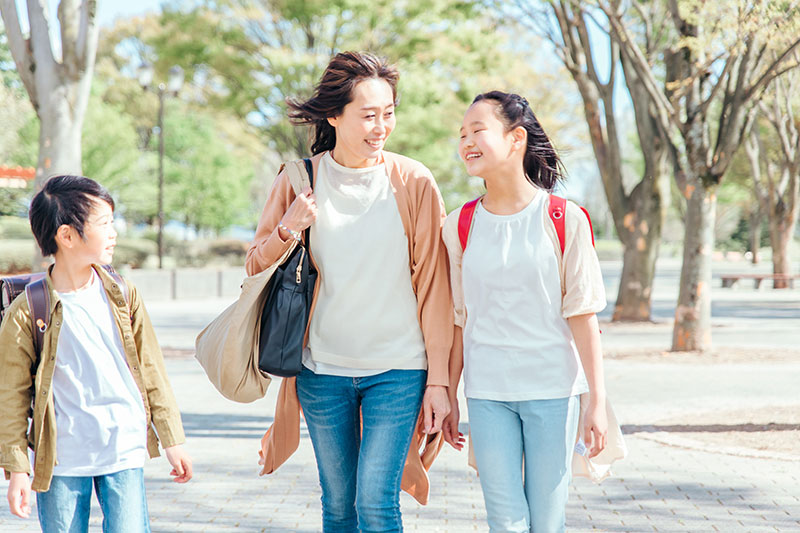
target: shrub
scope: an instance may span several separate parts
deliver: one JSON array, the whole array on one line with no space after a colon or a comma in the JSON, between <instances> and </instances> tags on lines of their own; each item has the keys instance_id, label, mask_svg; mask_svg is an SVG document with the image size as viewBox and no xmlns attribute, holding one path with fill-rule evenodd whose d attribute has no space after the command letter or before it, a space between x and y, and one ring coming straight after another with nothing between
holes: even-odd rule
<instances>
[{"instance_id":1,"label":"shrub","mask_svg":"<svg viewBox=\"0 0 800 533\"><path fill-rule=\"evenodd\" d=\"M124 265L130 266L132 268L142 268L150 255L157 255L157 244L147 239L139 239L129 238L119 239L118 237L113 260L113 265L118 268Z\"/></svg>"},{"instance_id":2,"label":"shrub","mask_svg":"<svg viewBox=\"0 0 800 533\"><path fill-rule=\"evenodd\" d=\"M0 239L18 239L22 240L31 239L33 236L30 227L29 219L23 217L5 216L0 216Z\"/></svg>"},{"instance_id":3,"label":"shrub","mask_svg":"<svg viewBox=\"0 0 800 533\"><path fill-rule=\"evenodd\" d=\"M35 243L33 239L5 239L0 241L0 273L7 274L14 274L26 272L30 272L35 249Z\"/></svg>"}]
</instances>

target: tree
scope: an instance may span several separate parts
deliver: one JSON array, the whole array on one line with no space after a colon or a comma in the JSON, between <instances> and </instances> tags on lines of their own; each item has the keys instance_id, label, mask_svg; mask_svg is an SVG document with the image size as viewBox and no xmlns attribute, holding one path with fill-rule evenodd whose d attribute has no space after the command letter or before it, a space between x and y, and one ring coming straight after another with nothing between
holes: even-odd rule
<instances>
[{"instance_id":1,"label":"tree","mask_svg":"<svg viewBox=\"0 0 800 533\"><path fill-rule=\"evenodd\" d=\"M753 108L771 81L796 64L789 59L800 43L798 4L780 0L721 2L699 2L695 0L668 0L666 4L674 34L663 51L663 63L651 63L634 35L640 28L619 0L597 0L610 25L612 37L637 76L648 98L648 104L662 129L668 133L668 145L675 168L675 179L687 203L683 260L671 350L704 350L711 346L710 306L711 254L714 244L713 232L716 207L716 191L753 118Z\"/></svg>"},{"instance_id":2,"label":"tree","mask_svg":"<svg viewBox=\"0 0 800 533\"><path fill-rule=\"evenodd\" d=\"M57 16L60 28L60 58L55 54L50 32L50 23L45 3L40 0L26 0L27 12L30 29L28 37L23 34L15 0L0 0L0 10L7 34L9 48L19 75L41 124L35 188L40 189L46 178L55 173L81 174L81 130L89 96L98 37L96 18L97 0L60 0ZM34 261L34 269L44 268L45 264L37 252Z\"/></svg>"},{"instance_id":3,"label":"tree","mask_svg":"<svg viewBox=\"0 0 800 533\"><path fill-rule=\"evenodd\" d=\"M546 38L554 45L559 58L571 75L582 98L584 117L589 130L591 143L616 231L624 247L623 267L612 321L650 321L652 288L662 229L669 197L668 184L668 150L664 130L652 114L648 98L636 73L624 55L620 55L619 44L608 36L605 40L609 57L607 71L601 72L596 56L600 45L591 36L592 32L608 34L609 30L598 25L597 18L603 14L580 0L551 1L538 5L522 0L499 2L506 20L518 20ZM624 138L620 139L620 128L615 103L620 76L626 84L634 110L639 146L646 147L641 153L644 162L641 176L635 185L626 189L624 182ZM663 40L660 35L664 30L652 22L655 9L650 6L638 6L642 30L643 52L649 61L653 61ZM516 13L523 17L511 17Z\"/></svg>"},{"instance_id":4,"label":"tree","mask_svg":"<svg viewBox=\"0 0 800 533\"><path fill-rule=\"evenodd\" d=\"M797 223L800 200L800 100L797 95L800 84L800 72L794 70L771 82L767 90L767 97L759 103L758 109L762 120L755 122L746 138L745 146L752 173L754 191L762 212L766 214L772 251L773 272L777 274L791 274L789 248ZM790 284L785 280L778 279L774 281L774 288L787 288ZM770 144L775 148L770 150Z\"/></svg>"},{"instance_id":5,"label":"tree","mask_svg":"<svg viewBox=\"0 0 800 533\"><path fill-rule=\"evenodd\" d=\"M492 87L515 88L521 92L535 95L531 103L553 108L552 116L564 116L545 125L567 129L575 123L570 108L560 101L561 71L554 74L537 72L509 51L508 36L497 31L488 18L474 17L475 8L460 0L411 0L403 2L351 0L294 2L274 2L263 0L229 0L183 10L166 10L160 15L121 22L103 38L100 56L114 63L119 71L134 68L145 58L164 73L173 64L180 64L193 81L191 98L221 114L238 116L243 127L257 132L265 148L283 160L308 154L308 129L292 127L287 118L286 97L308 97L332 53L347 49L374 50L398 62L401 71L398 125L387 148L424 161L434 173L449 206L455 206L479 189L467 177L456 156L457 134L463 113L474 95Z\"/></svg>"}]
</instances>

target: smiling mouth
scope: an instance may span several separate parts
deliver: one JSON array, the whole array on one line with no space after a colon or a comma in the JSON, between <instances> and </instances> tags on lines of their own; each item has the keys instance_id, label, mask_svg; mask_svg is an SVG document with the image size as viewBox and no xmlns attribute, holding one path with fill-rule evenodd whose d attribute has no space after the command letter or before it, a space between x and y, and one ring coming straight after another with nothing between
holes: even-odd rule
<instances>
[{"instance_id":1,"label":"smiling mouth","mask_svg":"<svg viewBox=\"0 0 800 533\"><path fill-rule=\"evenodd\" d=\"M365 140L366 143L373 148L379 148L383 145L383 140Z\"/></svg>"},{"instance_id":2,"label":"smiling mouth","mask_svg":"<svg viewBox=\"0 0 800 533\"><path fill-rule=\"evenodd\" d=\"M482 155L483 154L475 153L468 153L467 155L466 153L465 160L468 161L473 160L481 157Z\"/></svg>"}]
</instances>

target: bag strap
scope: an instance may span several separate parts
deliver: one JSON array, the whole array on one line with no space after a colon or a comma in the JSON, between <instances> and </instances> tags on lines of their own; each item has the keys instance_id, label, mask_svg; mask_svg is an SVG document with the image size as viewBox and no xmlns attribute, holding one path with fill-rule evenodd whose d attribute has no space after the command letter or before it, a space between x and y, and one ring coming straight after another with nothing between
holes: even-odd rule
<instances>
[{"instance_id":1,"label":"bag strap","mask_svg":"<svg viewBox=\"0 0 800 533\"><path fill-rule=\"evenodd\" d=\"M548 213L555 227L562 256L565 250L565 225L566 199L555 195L549 194L549 200Z\"/></svg>"},{"instance_id":2,"label":"bag strap","mask_svg":"<svg viewBox=\"0 0 800 533\"><path fill-rule=\"evenodd\" d=\"M44 336L45 332L49 326L50 316L50 297L45 278L42 278L26 285L25 292L31 314L33 327L33 341L35 356L35 364L34 368L38 367L44 342Z\"/></svg>"},{"instance_id":3,"label":"bag strap","mask_svg":"<svg viewBox=\"0 0 800 533\"><path fill-rule=\"evenodd\" d=\"M552 194L549 197L548 214L554 225L558 239L561 252L563 257L566 243L565 227L566 199ZM463 205L459 214L458 227L458 234L462 249L462 253L465 250L475 211L478 201L483 197L481 196L470 201ZM595 244L591 219L587 210L582 206L580 207L586 216L589 223L593 247Z\"/></svg>"},{"instance_id":4,"label":"bag strap","mask_svg":"<svg viewBox=\"0 0 800 533\"><path fill-rule=\"evenodd\" d=\"M313 189L313 182L314 178L313 173L313 166L310 158L303 158L308 179L308 186ZM308 249L310 249L310 225L305 231L305 244Z\"/></svg>"},{"instance_id":5,"label":"bag strap","mask_svg":"<svg viewBox=\"0 0 800 533\"><path fill-rule=\"evenodd\" d=\"M474 214L477 204L482 197L481 196L470 201L463 205L459 214L458 225L458 231L459 239L461 244L462 252L466 249L469 234L474 216Z\"/></svg>"}]
</instances>

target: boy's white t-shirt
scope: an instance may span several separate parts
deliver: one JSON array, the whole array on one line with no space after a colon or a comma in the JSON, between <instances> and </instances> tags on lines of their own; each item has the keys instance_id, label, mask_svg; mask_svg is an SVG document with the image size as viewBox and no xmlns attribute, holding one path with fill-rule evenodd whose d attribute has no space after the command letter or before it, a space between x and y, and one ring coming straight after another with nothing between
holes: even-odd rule
<instances>
[{"instance_id":1,"label":"boy's white t-shirt","mask_svg":"<svg viewBox=\"0 0 800 533\"><path fill-rule=\"evenodd\" d=\"M144 405L140 392L127 365L117 325L114 320L103 285L94 271L90 286L78 291L59 294L62 307L62 323L58 341L52 388L54 401L57 433L56 452L58 458L52 474L60 476L99 476L143 466L146 458L147 423Z\"/></svg>"},{"instance_id":2,"label":"boy's white t-shirt","mask_svg":"<svg viewBox=\"0 0 800 533\"><path fill-rule=\"evenodd\" d=\"M311 226L310 247L322 275L315 309L310 321L308 349L304 353L303 364L316 373L355 377L375 374L392 369L427 369L427 361L422 332L417 317L417 302L412 286L409 264L408 242L384 164L363 168L350 168L339 165L328 152L321 158L314 185L318 214L315 223Z\"/></svg>"},{"instance_id":3,"label":"boy's white t-shirt","mask_svg":"<svg viewBox=\"0 0 800 533\"><path fill-rule=\"evenodd\" d=\"M588 392L588 386L569 326L562 314L562 294L558 260L552 241L541 222L547 218L547 195L539 191L524 209L512 215L496 215L488 212L479 201L476 209L467 247L462 258L463 292L467 318L463 333L465 394L470 398L504 401L520 401L561 398Z\"/></svg>"}]
</instances>

